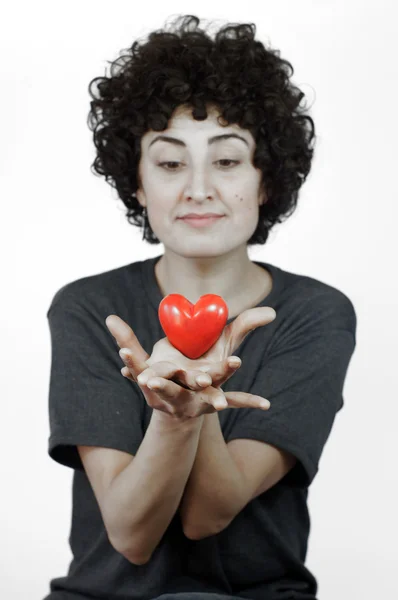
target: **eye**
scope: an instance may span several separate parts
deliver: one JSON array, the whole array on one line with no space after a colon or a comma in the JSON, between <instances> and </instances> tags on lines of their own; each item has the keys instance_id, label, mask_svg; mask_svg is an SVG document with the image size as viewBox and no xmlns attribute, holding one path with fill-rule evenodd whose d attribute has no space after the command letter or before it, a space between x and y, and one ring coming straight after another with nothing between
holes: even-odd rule
<instances>
[{"instance_id":1,"label":"eye","mask_svg":"<svg viewBox=\"0 0 398 600\"><path fill-rule=\"evenodd\" d=\"M227 159L221 159L215 162L218 163L226 163L224 162L238 164L241 162L237 160ZM167 161L165 162L159 163L158 167L159 166L163 167L165 165L177 165L182 164L177 161ZM177 169L171 168L173 169L167 168L165 169L168 170L174 171Z\"/></svg>"},{"instance_id":2,"label":"eye","mask_svg":"<svg viewBox=\"0 0 398 600\"><path fill-rule=\"evenodd\" d=\"M167 161L169 162L165 162L159 163L159 167L160 165L161 167L165 165L175 165L179 164L178 162L174 161ZM168 170L177 170L175 169L165 169Z\"/></svg>"},{"instance_id":3,"label":"eye","mask_svg":"<svg viewBox=\"0 0 398 600\"><path fill-rule=\"evenodd\" d=\"M225 163L226 162L237 164L239 164L240 161L228 159L221 159L218 161L216 161L220 163L223 162Z\"/></svg>"}]
</instances>

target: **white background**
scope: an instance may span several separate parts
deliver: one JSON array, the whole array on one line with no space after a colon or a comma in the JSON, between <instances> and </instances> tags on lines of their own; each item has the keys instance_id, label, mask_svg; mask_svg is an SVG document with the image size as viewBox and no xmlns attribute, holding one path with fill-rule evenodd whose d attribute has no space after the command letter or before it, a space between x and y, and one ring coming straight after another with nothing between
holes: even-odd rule
<instances>
[{"instance_id":1,"label":"white background","mask_svg":"<svg viewBox=\"0 0 398 600\"><path fill-rule=\"evenodd\" d=\"M342 290L353 302L358 316L357 347L349 369L344 390L345 406L337 418L320 463L320 470L310 489L309 504L312 521L307 564L319 581L319 600L391 599L396 597L397 543L397 366L397 144L397 40L393 1L312 1L244 2L241 6L220 0L215 11L215 2L144 2L87 0L83 2L12 2L3 8L0 20L1 210L0 232L2 265L1 322L1 512L0 597L5 600L41 600L48 592L50 578L65 575L71 556L67 543L71 514L71 470L52 461L46 454L49 430L47 406L51 351L46 312L56 291L67 282L162 253L164 248L143 243L140 231L126 222L123 205L109 185L89 172L95 151L86 121L89 108L88 81L109 72L107 64L136 39L162 26L171 15L192 13L207 21L256 23L258 39L276 46L295 68L294 81L307 95L318 138L312 173L302 189L296 214L274 230L267 244L250 251L250 257L319 279Z\"/></svg>"}]
</instances>

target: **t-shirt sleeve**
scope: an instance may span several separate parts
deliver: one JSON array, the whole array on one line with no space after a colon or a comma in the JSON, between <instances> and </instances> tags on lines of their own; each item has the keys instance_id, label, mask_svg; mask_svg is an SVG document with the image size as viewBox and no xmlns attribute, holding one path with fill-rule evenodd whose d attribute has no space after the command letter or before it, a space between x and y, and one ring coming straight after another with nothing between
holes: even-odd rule
<instances>
[{"instance_id":1,"label":"t-shirt sleeve","mask_svg":"<svg viewBox=\"0 0 398 600\"><path fill-rule=\"evenodd\" d=\"M104 314L97 308L91 306L87 299L83 302L63 289L56 294L47 314L51 338L51 366L49 392L49 418L50 434L48 442L48 455L59 463L74 469L84 470L76 445L99 446L121 450L135 455L143 437L143 413L145 400L134 383L122 376L121 371L123 363L118 353L119 347L106 326L105 319L112 311Z\"/></svg>"},{"instance_id":2,"label":"t-shirt sleeve","mask_svg":"<svg viewBox=\"0 0 398 600\"><path fill-rule=\"evenodd\" d=\"M288 484L299 487L308 487L316 475L322 451L331 431L337 413L343 406L343 389L347 371L356 343L356 314L351 302L343 293L336 296L325 296L314 298L305 304L303 309L295 311L289 322L280 325L278 339L264 358L248 392L267 398L272 406L266 411L259 409L234 409L238 414L226 440L245 438L263 441L293 454L297 459L295 466L289 471L284 480Z\"/></svg>"}]
</instances>

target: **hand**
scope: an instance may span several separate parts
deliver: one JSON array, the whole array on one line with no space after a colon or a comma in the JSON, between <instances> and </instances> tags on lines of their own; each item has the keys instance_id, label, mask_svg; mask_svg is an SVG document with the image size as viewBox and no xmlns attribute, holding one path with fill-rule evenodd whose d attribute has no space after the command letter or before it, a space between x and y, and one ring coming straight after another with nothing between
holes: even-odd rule
<instances>
[{"instance_id":1,"label":"hand","mask_svg":"<svg viewBox=\"0 0 398 600\"><path fill-rule=\"evenodd\" d=\"M175 364L165 361L155 363L149 356L142 347L133 331L126 322L115 315L111 315L106 320L107 327L116 340L119 347L123 347L119 353L122 359L128 367L121 369L123 375L135 382L139 385L149 406L160 411L164 414L181 419L188 419L220 409L220 405L217 401L223 400L222 407L227 406L223 392L210 386L212 379L201 371L186 373ZM174 388L170 392L170 388L162 389L162 383L168 383L166 377L179 376L193 387L199 390L198 394L186 387L173 383ZM149 369L149 363L151 364L152 374L163 376L157 391L150 387L152 382L142 380L142 376L148 381ZM202 375L202 382L198 384L192 378L196 375ZM131 348L135 347L136 351L133 355ZM203 390L204 385L207 389Z\"/></svg>"},{"instance_id":2,"label":"hand","mask_svg":"<svg viewBox=\"0 0 398 600\"><path fill-rule=\"evenodd\" d=\"M143 349L131 328L120 318L113 315L106 320L108 328L117 341L119 347L123 346L119 353L122 359L127 366L121 369L122 374L139 385L149 406L160 411L164 414L181 419L188 419L216 411L227 406L223 391L210 386L211 382L210 376L201 371L194 371L186 372L175 364L165 361L155 362ZM169 381L173 376L177 382L177 377L193 388L185 387L184 383L178 386L176 382ZM137 349L135 354L129 349L133 347ZM152 379L155 374L159 376L157 380ZM233 372L238 367L234 366ZM156 389L156 383L160 384ZM197 381L198 376L202 378Z\"/></svg>"},{"instance_id":3,"label":"hand","mask_svg":"<svg viewBox=\"0 0 398 600\"><path fill-rule=\"evenodd\" d=\"M175 364L167 361L162 361L154 363L137 376L132 353L127 349L122 349L119 353L126 365L121 371L125 377L138 383L146 399L149 406L174 417L188 419L215 412L229 406L222 390L211 386L211 378L205 372L193 370L186 372ZM177 384L179 378L190 384L190 388L182 384ZM239 367L235 366L231 371L235 371Z\"/></svg>"},{"instance_id":4,"label":"hand","mask_svg":"<svg viewBox=\"0 0 398 600\"><path fill-rule=\"evenodd\" d=\"M250 332L258 327L273 321L276 315L274 309L267 307L257 307L243 312L231 323L225 327L219 339L200 359L192 360L186 357L171 345L167 338L160 339L155 345L151 357L143 349L131 328L121 319L115 315L110 315L106 321L108 328L116 340L120 348L127 348L131 353L129 360L124 363L128 366L122 369L122 374L140 384L137 378L142 372L147 381L141 385L150 390L146 384L150 383L149 378L153 376L158 377L154 382L160 383L163 388L157 396L157 401L165 402L178 395L182 401L178 402L174 414L179 414L181 409L194 416L198 416L195 411L189 413L191 407L186 404L188 396L181 391L187 386L192 391L201 390L203 385L208 386L212 383L217 387L203 390L201 398L208 404L205 410L201 409L200 414L217 410L217 394L223 393L219 386L229 379L240 365L240 358L229 356L243 341ZM229 407L234 408L246 407L269 408L270 403L263 398L242 392L227 392L225 396ZM236 359L238 364L232 367L230 363L230 359ZM203 378L203 384L197 379L198 375ZM169 407L163 406L163 410L169 411ZM203 395L205 390L207 394L206 401ZM178 387L177 381L183 385Z\"/></svg>"}]
</instances>

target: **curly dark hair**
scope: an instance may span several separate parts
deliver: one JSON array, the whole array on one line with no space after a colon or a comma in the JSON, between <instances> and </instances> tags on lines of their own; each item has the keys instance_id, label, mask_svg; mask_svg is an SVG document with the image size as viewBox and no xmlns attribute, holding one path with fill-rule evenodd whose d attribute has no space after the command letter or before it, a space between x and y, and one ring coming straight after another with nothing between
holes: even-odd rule
<instances>
[{"instance_id":1,"label":"curly dark hair","mask_svg":"<svg viewBox=\"0 0 398 600\"><path fill-rule=\"evenodd\" d=\"M88 84L91 98L88 125L93 134L97 155L91 167L114 187L127 209L127 221L144 229L143 238L152 244L159 243L135 195L140 185L138 170L141 151L141 138L148 130L161 131L167 129L169 121L177 107L185 105L192 109L192 117L198 121L207 119L207 107L214 107L220 111L218 122L223 125L237 124L251 132L256 143L253 165L262 171L261 185L269 200L259 207L258 227L246 244L264 244L272 227L293 213L297 205L298 191L310 171L313 154L312 142L315 135L314 121L299 106L305 94L288 80L294 73L293 65L280 57L280 51L264 47L263 43L255 40L256 26L252 24L227 24L218 31L213 40L205 30L198 28L199 18L192 15L179 16L172 24L172 30L163 29L151 32L146 42L135 41L122 55L111 64L111 77L96 77ZM97 81L99 86L96 96L91 88Z\"/></svg>"}]
</instances>

